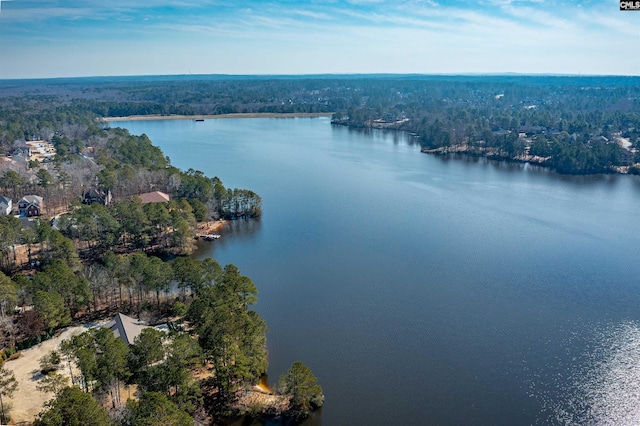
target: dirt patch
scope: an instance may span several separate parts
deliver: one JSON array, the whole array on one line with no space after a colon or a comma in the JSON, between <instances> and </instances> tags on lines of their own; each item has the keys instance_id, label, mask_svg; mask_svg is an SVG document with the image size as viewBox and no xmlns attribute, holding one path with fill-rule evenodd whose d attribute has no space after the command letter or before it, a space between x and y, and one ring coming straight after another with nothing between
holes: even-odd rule
<instances>
[{"instance_id":1,"label":"dirt patch","mask_svg":"<svg viewBox=\"0 0 640 426\"><path fill-rule=\"evenodd\" d=\"M281 415L289 409L290 405L290 397L282 395L275 395L268 393L259 386L255 386L253 389L244 391L239 394L237 400L234 405L237 411L243 414L254 414Z\"/></svg>"},{"instance_id":2,"label":"dirt patch","mask_svg":"<svg viewBox=\"0 0 640 426\"><path fill-rule=\"evenodd\" d=\"M40 372L39 362L42 357L51 351L58 349L61 341L70 337L75 334L79 334L87 330L87 326L75 326L64 330L53 338L39 344L29 349L21 351L21 357L5 363L4 368L13 371L18 382L18 388L10 401L11 407L11 417L14 422L32 422L43 407L44 403L52 398L53 394L39 391L35 387L44 376ZM69 369L65 363L57 372L69 378Z\"/></svg>"},{"instance_id":3,"label":"dirt patch","mask_svg":"<svg viewBox=\"0 0 640 426\"><path fill-rule=\"evenodd\" d=\"M216 221L199 222L197 228L198 234L212 234L216 232L222 228L227 222L221 219Z\"/></svg>"}]
</instances>

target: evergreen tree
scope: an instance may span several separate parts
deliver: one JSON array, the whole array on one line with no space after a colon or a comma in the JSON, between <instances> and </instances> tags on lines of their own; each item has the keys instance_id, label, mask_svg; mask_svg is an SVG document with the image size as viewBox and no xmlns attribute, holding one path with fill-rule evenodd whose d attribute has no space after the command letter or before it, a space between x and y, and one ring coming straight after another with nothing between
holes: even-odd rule
<instances>
[{"instance_id":1,"label":"evergreen tree","mask_svg":"<svg viewBox=\"0 0 640 426\"><path fill-rule=\"evenodd\" d=\"M323 404L324 398L321 387L317 383L317 379L313 374L309 368L300 361L296 361L284 376L279 379L279 387L281 392L291 396L291 405L293 410L299 412L302 417L308 415L310 409L314 409L319 407Z\"/></svg>"},{"instance_id":2,"label":"evergreen tree","mask_svg":"<svg viewBox=\"0 0 640 426\"><path fill-rule=\"evenodd\" d=\"M85 393L80 389L76 387L68 387L61 390L57 397L53 400L46 404L46 409L42 411L34 422L34 426L112 426L113 424L104 408L93 399L90 394Z\"/></svg>"},{"instance_id":3,"label":"evergreen tree","mask_svg":"<svg viewBox=\"0 0 640 426\"><path fill-rule=\"evenodd\" d=\"M5 402L3 397L8 397L10 398L17 389L18 385L17 381L13 372L4 368L3 369L0 364L0 413L2 417L0 418L0 422L5 424L9 422L9 420L6 415L5 408Z\"/></svg>"},{"instance_id":4,"label":"evergreen tree","mask_svg":"<svg viewBox=\"0 0 640 426\"><path fill-rule=\"evenodd\" d=\"M160 393L152 392L147 392L141 396L139 401L130 400L127 402L124 425L129 426L192 426L194 422L190 416L179 408L164 395Z\"/></svg>"},{"instance_id":5,"label":"evergreen tree","mask_svg":"<svg viewBox=\"0 0 640 426\"><path fill-rule=\"evenodd\" d=\"M33 298L34 309L43 322L46 329L52 329L68 325L71 321L71 317L68 308L65 306L63 298L57 292L53 291L49 292L37 290Z\"/></svg>"}]
</instances>

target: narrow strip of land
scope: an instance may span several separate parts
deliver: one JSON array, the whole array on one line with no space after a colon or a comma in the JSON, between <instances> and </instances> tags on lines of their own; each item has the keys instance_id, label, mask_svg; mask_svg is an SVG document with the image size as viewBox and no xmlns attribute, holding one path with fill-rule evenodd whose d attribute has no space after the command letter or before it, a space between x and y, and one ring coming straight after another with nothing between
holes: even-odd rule
<instances>
[{"instance_id":1,"label":"narrow strip of land","mask_svg":"<svg viewBox=\"0 0 640 426\"><path fill-rule=\"evenodd\" d=\"M137 115L122 117L103 117L102 120L106 122L123 121L135 121L158 120L193 120L214 119L237 118L280 118L311 117L330 117L334 114L331 112L322 112L320 113L236 113L213 115Z\"/></svg>"}]
</instances>

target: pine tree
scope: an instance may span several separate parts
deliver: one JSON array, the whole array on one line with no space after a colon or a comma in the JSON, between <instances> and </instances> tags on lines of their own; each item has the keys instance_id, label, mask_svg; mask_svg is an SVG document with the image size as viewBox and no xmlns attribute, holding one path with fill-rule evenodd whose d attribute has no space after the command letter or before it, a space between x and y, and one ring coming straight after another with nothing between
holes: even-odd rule
<instances>
[{"instance_id":1,"label":"pine tree","mask_svg":"<svg viewBox=\"0 0 640 426\"><path fill-rule=\"evenodd\" d=\"M11 397L16 390L18 386L17 381L13 372L4 368L0 368L0 405L1 415L0 422L7 424L10 419L6 418L3 397Z\"/></svg>"},{"instance_id":2,"label":"pine tree","mask_svg":"<svg viewBox=\"0 0 640 426\"><path fill-rule=\"evenodd\" d=\"M300 361L296 361L284 376L280 377L279 386L280 392L291 396L291 408L301 416L306 417L311 409L319 408L324 403L324 397L322 393L322 388L317 383L317 379L313 374L309 368Z\"/></svg>"}]
</instances>

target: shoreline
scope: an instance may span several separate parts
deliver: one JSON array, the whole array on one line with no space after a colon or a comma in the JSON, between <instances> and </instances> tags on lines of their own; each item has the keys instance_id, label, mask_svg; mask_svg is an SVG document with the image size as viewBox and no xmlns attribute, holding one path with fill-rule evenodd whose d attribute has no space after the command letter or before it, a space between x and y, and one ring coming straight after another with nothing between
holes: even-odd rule
<instances>
[{"instance_id":1,"label":"shoreline","mask_svg":"<svg viewBox=\"0 0 640 426\"><path fill-rule=\"evenodd\" d=\"M169 120L193 120L216 119L243 118L304 118L331 117L335 113L329 112L325 112L323 113L235 113L212 115L136 115L121 117L102 117L101 120L105 122L132 121L146 121Z\"/></svg>"},{"instance_id":2,"label":"shoreline","mask_svg":"<svg viewBox=\"0 0 640 426\"><path fill-rule=\"evenodd\" d=\"M196 227L199 234L212 234L221 229L225 224L226 226L227 221L222 219L212 221L199 222Z\"/></svg>"}]
</instances>

